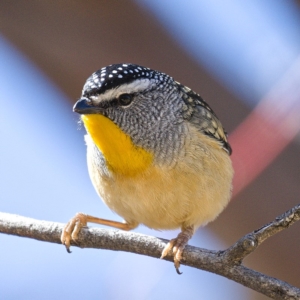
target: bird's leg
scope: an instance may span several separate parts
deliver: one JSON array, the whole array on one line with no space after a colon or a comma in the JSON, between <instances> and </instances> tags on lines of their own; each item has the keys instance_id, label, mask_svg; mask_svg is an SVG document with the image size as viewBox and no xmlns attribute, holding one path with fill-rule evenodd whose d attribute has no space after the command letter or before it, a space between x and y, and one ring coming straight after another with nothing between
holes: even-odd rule
<instances>
[{"instance_id":1,"label":"bird's leg","mask_svg":"<svg viewBox=\"0 0 300 300\"><path fill-rule=\"evenodd\" d=\"M183 227L182 230L175 239L170 240L170 241L165 247L162 252L161 258L164 258L169 252L172 248L172 250L174 257L174 265L178 274L182 274L179 270L180 264L180 262L182 258L182 253L189 240L193 236L194 232L194 226L186 226L188 227Z\"/></svg>"},{"instance_id":2,"label":"bird's leg","mask_svg":"<svg viewBox=\"0 0 300 300\"><path fill-rule=\"evenodd\" d=\"M62 232L61 238L61 242L65 245L68 252L71 253L70 248L71 239L72 240L76 242L77 238L78 240L78 235L81 229L81 228L86 227L88 222L104 225L128 231L137 227L137 224L131 224L126 222L124 223L108 220L95 217L81 213L78 213L67 223Z\"/></svg>"}]
</instances>

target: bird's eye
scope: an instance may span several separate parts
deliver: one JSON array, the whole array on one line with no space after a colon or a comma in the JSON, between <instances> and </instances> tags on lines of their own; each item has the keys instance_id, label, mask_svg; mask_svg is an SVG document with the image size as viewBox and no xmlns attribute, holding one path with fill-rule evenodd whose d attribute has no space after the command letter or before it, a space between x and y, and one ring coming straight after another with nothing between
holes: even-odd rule
<instances>
[{"instance_id":1,"label":"bird's eye","mask_svg":"<svg viewBox=\"0 0 300 300\"><path fill-rule=\"evenodd\" d=\"M133 98L133 95L129 94L128 94L124 93L126 94L121 94L118 98L118 104L123 106L127 106L128 105L132 102Z\"/></svg>"}]
</instances>

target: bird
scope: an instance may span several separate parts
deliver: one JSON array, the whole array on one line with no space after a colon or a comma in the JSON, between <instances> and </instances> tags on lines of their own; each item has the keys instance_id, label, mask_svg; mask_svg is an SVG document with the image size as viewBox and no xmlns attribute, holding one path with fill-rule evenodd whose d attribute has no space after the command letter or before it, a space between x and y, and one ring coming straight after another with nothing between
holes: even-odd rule
<instances>
[{"instance_id":1,"label":"bird","mask_svg":"<svg viewBox=\"0 0 300 300\"><path fill-rule=\"evenodd\" d=\"M87 148L87 163L89 175L96 192L109 208L123 218L125 222L119 222L103 219L82 213L78 213L65 225L60 239L69 253L71 241L76 241L81 228L87 226L88 222L101 224L128 231L142 225L155 230L181 230L177 237L170 240L162 251L161 258L166 257L170 252L173 256L175 269L180 274L180 263L183 258L183 250L197 229L214 220L225 208L230 201L232 190L233 169L230 157L232 150L227 138L227 134L216 114L199 94L178 82L165 73L135 64L121 63L104 67L93 73L84 84L81 97L74 105L73 111L79 114L86 130L85 141Z\"/></svg>"}]
</instances>

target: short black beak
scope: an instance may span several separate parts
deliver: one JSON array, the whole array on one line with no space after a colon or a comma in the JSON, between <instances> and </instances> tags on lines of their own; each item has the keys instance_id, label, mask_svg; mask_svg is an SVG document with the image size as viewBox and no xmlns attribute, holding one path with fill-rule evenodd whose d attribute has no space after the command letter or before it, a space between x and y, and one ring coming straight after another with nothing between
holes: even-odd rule
<instances>
[{"instance_id":1,"label":"short black beak","mask_svg":"<svg viewBox=\"0 0 300 300\"><path fill-rule=\"evenodd\" d=\"M80 98L75 104L73 108L73 111L78 113L81 114L93 114L97 113L95 108L96 107L92 105L89 99L85 98Z\"/></svg>"}]
</instances>

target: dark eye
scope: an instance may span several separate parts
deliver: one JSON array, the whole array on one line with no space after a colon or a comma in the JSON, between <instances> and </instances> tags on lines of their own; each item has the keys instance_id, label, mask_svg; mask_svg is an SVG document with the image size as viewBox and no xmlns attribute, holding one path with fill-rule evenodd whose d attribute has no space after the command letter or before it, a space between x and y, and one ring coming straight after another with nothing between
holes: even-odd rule
<instances>
[{"instance_id":1,"label":"dark eye","mask_svg":"<svg viewBox=\"0 0 300 300\"><path fill-rule=\"evenodd\" d=\"M121 94L118 98L118 104L123 106L127 106L128 105L132 102L133 98L133 95L129 94Z\"/></svg>"}]
</instances>

